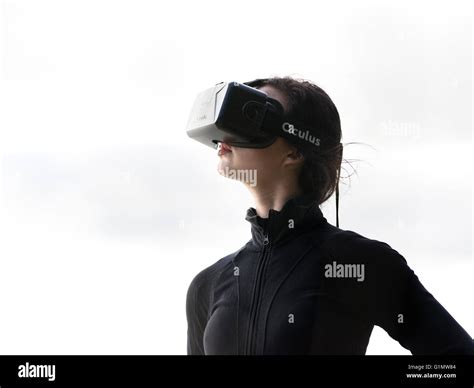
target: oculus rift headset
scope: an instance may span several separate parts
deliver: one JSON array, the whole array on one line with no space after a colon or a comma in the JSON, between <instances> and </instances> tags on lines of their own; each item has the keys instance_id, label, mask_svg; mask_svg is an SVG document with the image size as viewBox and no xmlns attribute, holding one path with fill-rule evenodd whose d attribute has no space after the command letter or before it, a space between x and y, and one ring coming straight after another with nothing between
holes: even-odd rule
<instances>
[{"instance_id":1,"label":"oculus rift headset","mask_svg":"<svg viewBox=\"0 0 474 388\"><path fill-rule=\"evenodd\" d=\"M293 143L298 143L301 149L306 149L310 146L319 146L321 141L320 137L314 135L315 131L305 130L301 123L285 118L283 108L278 101L268 96L265 92L241 83L233 82L222 82L217 84L212 88L207 89L198 94L190 114L187 125L187 133L191 138L216 149L218 143L223 142L232 146L247 148L264 148L272 144L279 135Z\"/></svg>"},{"instance_id":2,"label":"oculus rift headset","mask_svg":"<svg viewBox=\"0 0 474 388\"><path fill-rule=\"evenodd\" d=\"M306 151L323 146L324 140L314 128L309 129L302 123L285 116L284 109L278 101L270 97L263 91L238 82L220 82L213 87L200 92L195 100L187 122L186 131L189 137L209 147L216 149L221 142L237 147L248 148L266 148L275 142L279 135L298 147L304 155ZM339 227L338 207L339 192L337 183L336 188L336 223Z\"/></svg>"}]
</instances>

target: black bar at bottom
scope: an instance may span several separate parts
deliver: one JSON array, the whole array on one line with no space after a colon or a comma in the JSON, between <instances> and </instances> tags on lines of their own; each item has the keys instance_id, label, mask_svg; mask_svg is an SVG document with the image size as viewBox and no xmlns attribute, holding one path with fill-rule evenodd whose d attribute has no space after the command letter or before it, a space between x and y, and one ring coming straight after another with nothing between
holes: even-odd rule
<instances>
[{"instance_id":1,"label":"black bar at bottom","mask_svg":"<svg viewBox=\"0 0 474 388\"><path fill-rule=\"evenodd\" d=\"M474 387L474 356L250 356L244 357L230 356L60 356L0 356L0 388L23 386L87 387L92 386L110 386L115 385L135 387L155 386L197 385L218 385L225 388L226 385L240 382L246 386L261 383L266 387L272 383L283 385L321 387L358 386L362 384L375 384L379 387L402 386L447 387Z\"/></svg>"}]
</instances>

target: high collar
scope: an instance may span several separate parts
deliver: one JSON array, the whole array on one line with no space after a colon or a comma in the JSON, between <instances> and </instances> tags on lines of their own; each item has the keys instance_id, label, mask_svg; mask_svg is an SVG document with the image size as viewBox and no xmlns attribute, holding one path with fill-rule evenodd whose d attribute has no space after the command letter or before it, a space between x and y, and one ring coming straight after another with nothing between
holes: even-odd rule
<instances>
[{"instance_id":1,"label":"high collar","mask_svg":"<svg viewBox=\"0 0 474 388\"><path fill-rule=\"evenodd\" d=\"M264 219L257 215L256 209L252 207L248 209L245 219L250 222L251 226L252 239L256 246L266 245L269 241L273 245L277 244L288 238L299 234L314 227L320 223L326 221L317 203L307 195L301 195L287 200L280 212L270 208L268 218Z\"/></svg>"}]
</instances>

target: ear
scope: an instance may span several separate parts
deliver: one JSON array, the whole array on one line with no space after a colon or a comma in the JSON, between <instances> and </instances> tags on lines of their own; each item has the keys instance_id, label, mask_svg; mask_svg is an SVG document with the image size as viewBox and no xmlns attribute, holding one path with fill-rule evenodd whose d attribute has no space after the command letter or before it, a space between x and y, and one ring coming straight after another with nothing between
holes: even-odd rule
<instances>
[{"instance_id":1,"label":"ear","mask_svg":"<svg viewBox=\"0 0 474 388\"><path fill-rule=\"evenodd\" d=\"M285 161L285 165L295 167L302 165L304 162L304 157L300 151L295 147L292 147L287 151Z\"/></svg>"}]
</instances>

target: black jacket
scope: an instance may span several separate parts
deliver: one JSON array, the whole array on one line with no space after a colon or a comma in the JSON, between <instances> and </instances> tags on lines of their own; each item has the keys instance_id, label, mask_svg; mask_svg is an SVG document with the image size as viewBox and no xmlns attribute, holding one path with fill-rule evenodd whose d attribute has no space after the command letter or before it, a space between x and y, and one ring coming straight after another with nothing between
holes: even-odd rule
<instances>
[{"instance_id":1,"label":"black jacket","mask_svg":"<svg viewBox=\"0 0 474 388\"><path fill-rule=\"evenodd\" d=\"M468 334L422 285L403 257L386 243L364 237L354 232L339 229L327 222L318 205L313 203L305 195L287 201L281 211L270 210L268 219L258 217L254 208L248 209L246 218L251 224L252 238L245 246L200 272L193 280L188 290L186 305L188 324L188 355L240 354L265 355L317 354L322 355L365 354L373 326L378 325L413 354L474 354L472 338Z\"/></svg>"}]
</instances>

